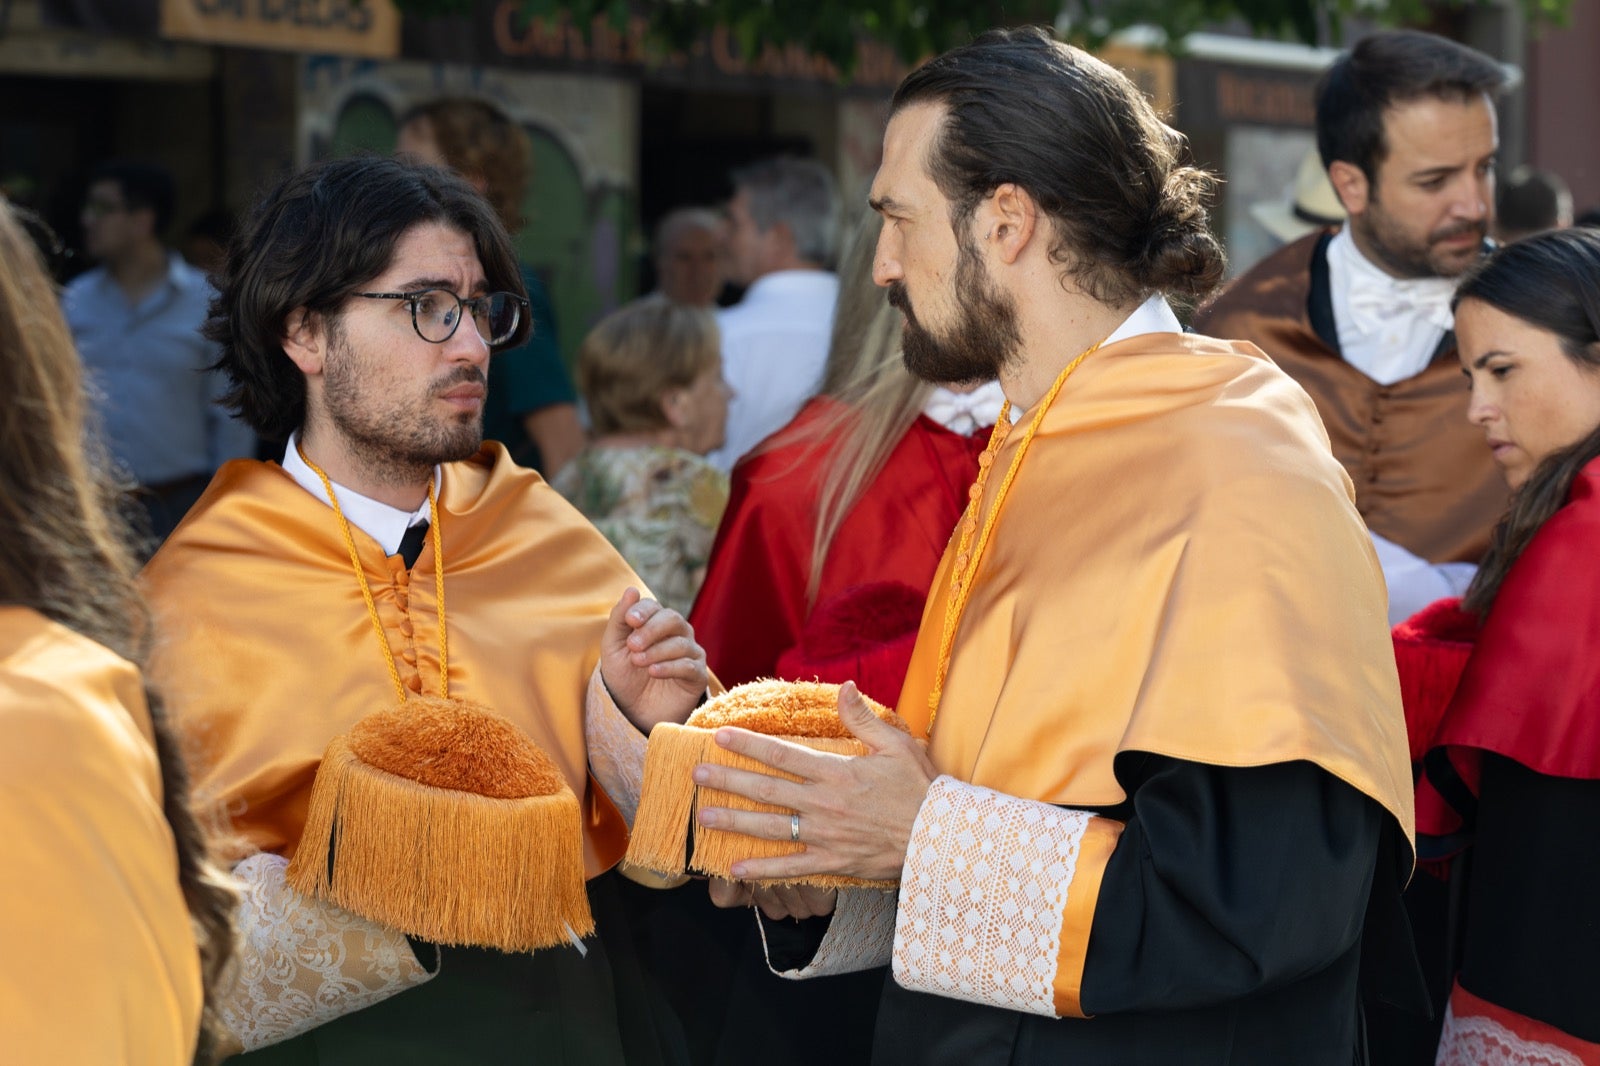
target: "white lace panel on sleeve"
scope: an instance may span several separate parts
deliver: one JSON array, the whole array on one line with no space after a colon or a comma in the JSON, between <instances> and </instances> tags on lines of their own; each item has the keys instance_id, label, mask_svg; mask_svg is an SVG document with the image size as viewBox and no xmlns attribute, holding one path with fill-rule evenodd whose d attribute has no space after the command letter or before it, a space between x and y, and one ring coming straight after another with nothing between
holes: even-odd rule
<instances>
[{"instance_id":1,"label":"white lace panel on sleeve","mask_svg":"<svg viewBox=\"0 0 1600 1066\"><path fill-rule=\"evenodd\" d=\"M767 946L765 919L757 912L755 916L769 968L777 976L794 980L855 972L885 965L889 962L894 933L895 898L892 891L844 888L838 891L834 914L828 930L811 961L805 967L781 971L772 967Z\"/></svg>"},{"instance_id":2,"label":"white lace panel on sleeve","mask_svg":"<svg viewBox=\"0 0 1600 1066\"><path fill-rule=\"evenodd\" d=\"M598 665L590 678L585 707L585 733L590 768L596 780L631 828L634 822L641 792L647 739L626 717L615 704L605 686Z\"/></svg>"},{"instance_id":3,"label":"white lace panel on sleeve","mask_svg":"<svg viewBox=\"0 0 1600 1066\"><path fill-rule=\"evenodd\" d=\"M942 775L932 785L915 824L902 879L893 951L893 975L907 989L1047 1016L1074 1013L1081 971L1067 976L1071 1006L1062 1010L1060 970L1070 969L1074 946L1063 952L1063 928L1072 894L1098 895L1100 868L1078 883L1080 851L1092 822L1106 822L1083 812L1017 798Z\"/></svg>"},{"instance_id":4,"label":"white lace panel on sleeve","mask_svg":"<svg viewBox=\"0 0 1600 1066\"><path fill-rule=\"evenodd\" d=\"M435 977L418 962L403 934L325 902L295 892L286 884L287 859L263 852L240 862L233 871L241 883L240 940L235 983L219 1002L220 1019L246 1051L283 1041L344 1015L370 1006Z\"/></svg>"}]
</instances>

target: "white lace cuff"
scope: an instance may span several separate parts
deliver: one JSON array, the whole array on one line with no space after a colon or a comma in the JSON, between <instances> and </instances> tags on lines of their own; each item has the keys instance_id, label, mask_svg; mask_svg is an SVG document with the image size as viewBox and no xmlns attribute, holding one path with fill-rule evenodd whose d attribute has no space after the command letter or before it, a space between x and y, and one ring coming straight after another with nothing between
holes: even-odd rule
<instances>
[{"instance_id":1,"label":"white lace cuff","mask_svg":"<svg viewBox=\"0 0 1600 1066\"><path fill-rule=\"evenodd\" d=\"M262 852L239 863L233 873L241 883L241 902L238 918L240 941L235 983L219 1001L219 1017L245 1052L286 1040L339 1017L373 1005L435 977L417 961L404 935L326 902L294 892L285 882L286 858Z\"/></svg>"},{"instance_id":2,"label":"white lace cuff","mask_svg":"<svg viewBox=\"0 0 1600 1066\"><path fill-rule=\"evenodd\" d=\"M842 888L838 890L835 910L827 932L810 963L801 968L780 971L772 967L767 945L766 921L757 910L755 915L770 970L779 977L794 980L854 972L885 965L889 962L894 933L895 899L892 891L864 888Z\"/></svg>"},{"instance_id":3,"label":"white lace cuff","mask_svg":"<svg viewBox=\"0 0 1600 1066\"><path fill-rule=\"evenodd\" d=\"M585 706L585 734L590 768L596 780L632 829L640 798L647 738L618 708L607 689L597 665L590 679Z\"/></svg>"},{"instance_id":4,"label":"white lace cuff","mask_svg":"<svg viewBox=\"0 0 1600 1066\"><path fill-rule=\"evenodd\" d=\"M1119 823L1078 811L1018 798L942 776L932 784L915 823L902 878L893 950L895 981L908 989L1051 1017L1082 1016L1079 999L1089 931L1100 880L1121 828Z\"/></svg>"}]
</instances>

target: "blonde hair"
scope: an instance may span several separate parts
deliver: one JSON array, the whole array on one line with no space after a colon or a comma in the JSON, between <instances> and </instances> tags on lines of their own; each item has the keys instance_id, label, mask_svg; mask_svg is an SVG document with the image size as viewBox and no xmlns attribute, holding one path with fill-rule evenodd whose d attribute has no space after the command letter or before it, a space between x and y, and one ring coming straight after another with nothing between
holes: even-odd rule
<instances>
[{"instance_id":1,"label":"blonde hair","mask_svg":"<svg viewBox=\"0 0 1600 1066\"><path fill-rule=\"evenodd\" d=\"M663 395L673 388L687 388L720 360L720 335L714 315L706 309L676 304L658 294L630 302L602 319L583 340L578 356L578 377L596 434L657 430L669 425L661 403Z\"/></svg>"},{"instance_id":2,"label":"blonde hair","mask_svg":"<svg viewBox=\"0 0 1600 1066\"><path fill-rule=\"evenodd\" d=\"M840 272L840 291L821 393L839 401L833 409L781 443L811 442L804 456L821 458L823 470L817 502L807 594L808 604L814 607L826 558L839 529L921 411L932 388L906 370L901 353L901 317L871 280L879 219L868 209L857 220Z\"/></svg>"}]
</instances>

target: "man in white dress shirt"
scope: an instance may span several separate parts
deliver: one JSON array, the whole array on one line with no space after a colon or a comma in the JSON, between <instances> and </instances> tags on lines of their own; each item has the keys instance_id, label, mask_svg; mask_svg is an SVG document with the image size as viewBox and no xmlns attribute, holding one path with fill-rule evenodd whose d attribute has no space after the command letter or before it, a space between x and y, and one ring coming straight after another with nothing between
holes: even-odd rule
<instances>
[{"instance_id":1,"label":"man in white dress shirt","mask_svg":"<svg viewBox=\"0 0 1600 1066\"><path fill-rule=\"evenodd\" d=\"M840 206L835 180L825 167L815 160L781 157L761 161L733 172L734 195L728 206L729 267L733 282L749 286L742 302L718 315L722 336L724 377L735 393L729 407L725 444L707 458L725 471L769 435L785 425L820 387L830 336L839 281L831 271L837 247Z\"/></svg>"},{"instance_id":2,"label":"man in white dress shirt","mask_svg":"<svg viewBox=\"0 0 1600 1066\"><path fill-rule=\"evenodd\" d=\"M1252 340L1313 395L1337 454L1355 482L1359 509L1371 530L1389 586L1391 620L1398 621L1435 599L1464 591L1507 497L1480 431L1466 421L1466 395L1460 385L1449 302L1456 278L1482 255L1493 214L1497 126L1493 100L1505 78L1491 58L1443 38L1410 30L1366 36L1332 65L1317 89L1318 147L1330 179L1349 215L1349 225L1308 235L1265 260L1197 314L1194 328L1206 334Z\"/></svg>"}]
</instances>

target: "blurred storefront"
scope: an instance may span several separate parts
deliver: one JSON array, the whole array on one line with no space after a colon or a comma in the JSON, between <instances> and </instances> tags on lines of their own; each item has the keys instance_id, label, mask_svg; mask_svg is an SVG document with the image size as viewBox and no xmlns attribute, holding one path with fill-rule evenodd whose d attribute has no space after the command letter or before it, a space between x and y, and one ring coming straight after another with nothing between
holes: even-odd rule
<instances>
[{"instance_id":1,"label":"blurred storefront","mask_svg":"<svg viewBox=\"0 0 1600 1066\"><path fill-rule=\"evenodd\" d=\"M687 203L715 204L727 195L730 167L779 150L814 154L835 168L848 203L859 205L877 162L888 96L907 68L883 46L863 43L849 77L800 47L762 47L747 56L728 31L716 28L679 53L651 49L641 18L619 28L603 18L585 26L523 18L518 0L479 0L472 14L438 19L402 18L386 0L12 0L0 3L0 181L11 194L39 205L73 239L84 172L113 154L152 157L175 169L182 194L176 231L213 207L245 208L261 183L297 164L355 150L391 151L399 115L415 103L448 92L492 97L526 127L534 147L534 175L520 251L544 276L555 299L569 357L589 322L646 286L645 235L666 210ZM1288 198L1296 166L1314 144L1311 90L1335 52L1214 33L1196 35L1176 61L1133 32L1120 37L1101 54L1131 74L1190 139L1195 160L1226 175L1216 218L1237 272L1270 250L1275 240L1250 214L1252 204ZM1600 198L1600 143L1574 136L1558 87L1566 77L1594 77L1582 63L1599 43L1600 17L1578 3L1572 41L1562 31L1524 45L1513 5L1495 4L1437 27L1514 63L1537 55L1531 95L1542 111L1527 129L1525 89L1502 108L1503 162L1556 166L1584 200Z\"/></svg>"}]
</instances>

